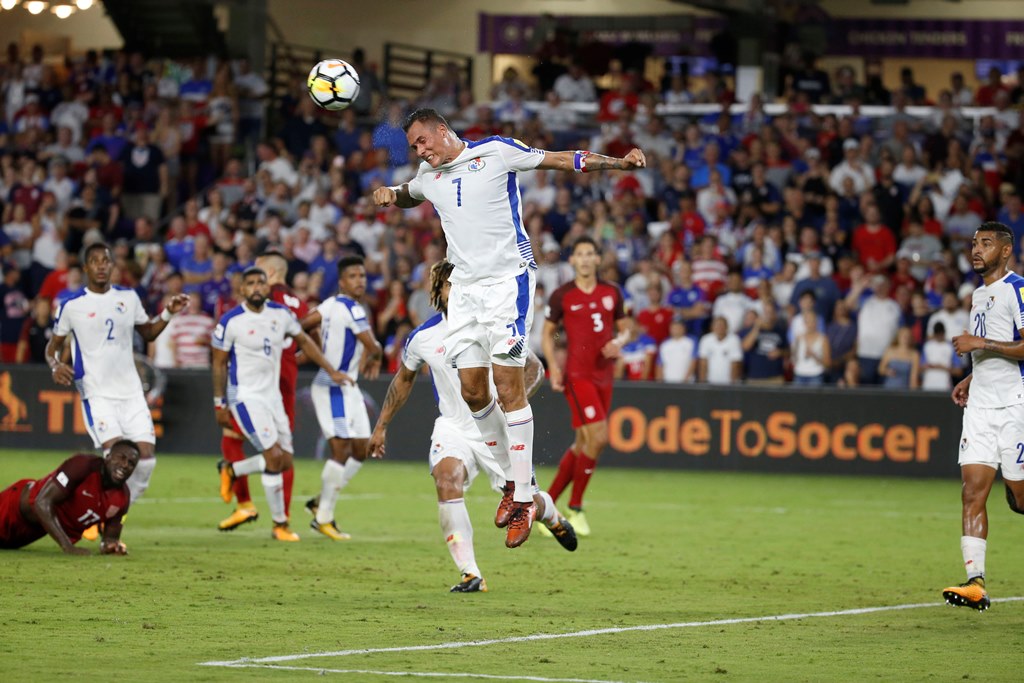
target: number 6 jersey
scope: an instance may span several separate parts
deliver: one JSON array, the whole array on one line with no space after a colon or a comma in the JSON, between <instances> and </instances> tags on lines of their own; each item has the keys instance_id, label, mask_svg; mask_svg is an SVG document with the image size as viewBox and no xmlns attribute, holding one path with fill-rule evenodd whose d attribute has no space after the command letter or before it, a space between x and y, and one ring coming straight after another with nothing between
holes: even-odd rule
<instances>
[{"instance_id":1,"label":"number 6 jersey","mask_svg":"<svg viewBox=\"0 0 1024 683\"><path fill-rule=\"evenodd\" d=\"M303 331L294 314L285 306L268 300L260 313L254 312L243 303L223 315L213 334L212 347L229 353L227 399L231 405L254 398L275 405L282 404L279 383L282 353L286 336L297 336Z\"/></svg>"}]
</instances>

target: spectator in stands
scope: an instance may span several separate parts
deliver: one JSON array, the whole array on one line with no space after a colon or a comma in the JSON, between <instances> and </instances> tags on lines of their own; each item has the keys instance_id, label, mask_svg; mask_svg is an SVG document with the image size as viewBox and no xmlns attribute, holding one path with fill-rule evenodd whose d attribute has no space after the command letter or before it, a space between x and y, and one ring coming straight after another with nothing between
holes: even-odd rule
<instances>
[{"instance_id":1,"label":"spectator in stands","mask_svg":"<svg viewBox=\"0 0 1024 683\"><path fill-rule=\"evenodd\" d=\"M854 138L848 138L842 143L843 155L843 161L833 168L829 181L831 189L838 194L842 194L844 190L844 182L847 178L852 179L855 193L859 194L872 188L875 183L874 169L861 159L861 144Z\"/></svg>"},{"instance_id":2,"label":"spectator in stands","mask_svg":"<svg viewBox=\"0 0 1024 683\"><path fill-rule=\"evenodd\" d=\"M784 371L789 349L785 324L780 320L774 303L769 302L764 305L760 314L752 308L746 313L743 328L738 333L744 354L744 375L748 384L769 385L782 385L785 380Z\"/></svg>"},{"instance_id":3,"label":"spectator in stands","mask_svg":"<svg viewBox=\"0 0 1024 683\"><path fill-rule=\"evenodd\" d=\"M813 307L804 309L801 314L803 320L802 331L795 337L793 345L793 380L795 384L807 386L820 386L825 383L826 373L832 364L831 349L828 338L820 329L820 322Z\"/></svg>"},{"instance_id":4,"label":"spectator in stands","mask_svg":"<svg viewBox=\"0 0 1024 683\"><path fill-rule=\"evenodd\" d=\"M32 306L32 314L23 324L17 345L16 356L16 363L42 364L46 362L46 347L53 333L53 321L51 316L52 306L50 299L41 296L36 298Z\"/></svg>"},{"instance_id":5,"label":"spectator in stands","mask_svg":"<svg viewBox=\"0 0 1024 683\"><path fill-rule=\"evenodd\" d=\"M959 358L947 336L944 325L939 321L934 327L930 336L923 346L920 358L921 381L919 386L924 390L949 392L953 385L953 380L962 376L962 369Z\"/></svg>"},{"instance_id":6,"label":"spectator in stands","mask_svg":"<svg viewBox=\"0 0 1024 683\"><path fill-rule=\"evenodd\" d=\"M673 314L672 309L664 305L663 300L664 295L661 283L656 280L649 283L646 291L649 305L639 312L636 317L638 323L644 327L646 333L657 345L664 341L669 335L669 329Z\"/></svg>"},{"instance_id":7,"label":"spectator in stands","mask_svg":"<svg viewBox=\"0 0 1024 683\"><path fill-rule=\"evenodd\" d=\"M974 96L971 90L966 86L963 74L959 72L955 72L950 75L951 90L954 106L963 107L971 106L974 102Z\"/></svg>"},{"instance_id":8,"label":"spectator in stands","mask_svg":"<svg viewBox=\"0 0 1024 683\"><path fill-rule=\"evenodd\" d=\"M891 229L881 223L881 214L876 205L872 204L865 211L865 223L854 230L851 245L858 258L859 262L870 272L880 272L889 270L894 265L897 248L896 240Z\"/></svg>"},{"instance_id":9,"label":"spectator in stands","mask_svg":"<svg viewBox=\"0 0 1024 683\"><path fill-rule=\"evenodd\" d=\"M841 299L835 304L832 321L828 325L826 331L831 357L831 363L827 372L827 382L836 384L846 371L847 364L851 361L856 362L857 322L850 316L850 308L845 300Z\"/></svg>"},{"instance_id":10,"label":"spectator in stands","mask_svg":"<svg viewBox=\"0 0 1024 683\"><path fill-rule=\"evenodd\" d=\"M715 298L712 308L712 316L725 318L729 333L738 334L744 326L744 322L747 312L753 308L753 302L744 290L742 273L737 270L731 270L727 276L725 290Z\"/></svg>"},{"instance_id":11,"label":"spectator in stands","mask_svg":"<svg viewBox=\"0 0 1024 683\"><path fill-rule=\"evenodd\" d=\"M21 272L15 263L7 262L2 265L3 273L3 278L0 282L0 362L9 363L16 363L18 346L22 329L29 316L31 305L23 290L21 283Z\"/></svg>"},{"instance_id":12,"label":"spectator in stands","mask_svg":"<svg viewBox=\"0 0 1024 683\"><path fill-rule=\"evenodd\" d=\"M883 379L883 384L886 388L907 389L915 389L919 387L920 377L920 355L914 345L910 328L900 326L892 343L882 356L879 366L878 371Z\"/></svg>"},{"instance_id":13,"label":"spectator in stands","mask_svg":"<svg viewBox=\"0 0 1024 683\"><path fill-rule=\"evenodd\" d=\"M151 143L149 130L143 125L139 125L134 132L132 145L125 147L120 159L124 172L124 179L122 203L126 219L132 220L144 215L154 221L160 218L162 211L162 202L168 191L168 178L167 167L162 150L157 146Z\"/></svg>"},{"instance_id":14,"label":"spectator in stands","mask_svg":"<svg viewBox=\"0 0 1024 683\"><path fill-rule=\"evenodd\" d=\"M698 367L697 378L699 382L722 385L739 383L741 379L743 355L742 345L737 335L729 333L727 323L724 318L718 317L712 319L711 332L702 336L698 345Z\"/></svg>"},{"instance_id":15,"label":"spectator in stands","mask_svg":"<svg viewBox=\"0 0 1024 683\"><path fill-rule=\"evenodd\" d=\"M679 318L674 318L670 326L670 336L659 346L657 361L655 369L655 379L667 383L692 383L695 378L695 343L687 334L685 322Z\"/></svg>"},{"instance_id":16,"label":"spectator in stands","mask_svg":"<svg viewBox=\"0 0 1024 683\"><path fill-rule=\"evenodd\" d=\"M206 369L210 367L210 350L211 338L216 322L203 309L200 294L196 292L191 292L186 310L172 319L164 333L170 337L172 346L174 367L184 369Z\"/></svg>"},{"instance_id":17,"label":"spectator in stands","mask_svg":"<svg viewBox=\"0 0 1024 683\"><path fill-rule=\"evenodd\" d=\"M894 341L902 317L899 305L889 297L891 284L885 275L875 275L871 280L871 294L860 306L857 319L857 352L860 369L860 383L864 385L874 385L880 382L879 364L885 352Z\"/></svg>"},{"instance_id":18,"label":"spectator in stands","mask_svg":"<svg viewBox=\"0 0 1024 683\"><path fill-rule=\"evenodd\" d=\"M562 101L577 103L592 103L597 101L595 86L591 78L587 75L578 61L574 60L569 63L567 72L559 76L555 80L553 89Z\"/></svg>"},{"instance_id":19,"label":"spectator in stands","mask_svg":"<svg viewBox=\"0 0 1024 683\"><path fill-rule=\"evenodd\" d=\"M1022 204L1020 195L1017 190L1013 189L1003 195L1004 203L997 216L997 221L1006 225L1014 232L1014 243L1018 245L1024 244L1024 211L1022 211Z\"/></svg>"},{"instance_id":20,"label":"spectator in stands","mask_svg":"<svg viewBox=\"0 0 1024 683\"><path fill-rule=\"evenodd\" d=\"M630 329L630 340L623 346L620 354L616 361L614 375L616 379L624 379L636 381L643 381L653 379L655 359L659 348L657 343L652 337L648 335L643 324L639 323Z\"/></svg>"}]
</instances>

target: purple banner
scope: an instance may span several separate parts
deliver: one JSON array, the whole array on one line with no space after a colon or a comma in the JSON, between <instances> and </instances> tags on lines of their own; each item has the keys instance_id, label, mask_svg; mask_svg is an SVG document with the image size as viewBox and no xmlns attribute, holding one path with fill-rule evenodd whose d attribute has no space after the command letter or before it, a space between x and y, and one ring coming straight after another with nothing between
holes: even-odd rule
<instances>
[{"instance_id":1,"label":"purple banner","mask_svg":"<svg viewBox=\"0 0 1024 683\"><path fill-rule=\"evenodd\" d=\"M827 54L873 57L910 57L964 59L1020 60L1024 54L1024 20L922 20L840 19L824 22L829 36ZM574 31L580 44L594 41L615 45L633 42L651 45L655 56L689 55L705 56L710 54L710 40L715 33L727 27L725 19L682 15L620 17L564 16L554 18L554 25L541 26L546 32L556 26ZM540 41L533 34L542 20L536 15L500 15L481 13L479 17L479 52L533 55Z\"/></svg>"}]
</instances>

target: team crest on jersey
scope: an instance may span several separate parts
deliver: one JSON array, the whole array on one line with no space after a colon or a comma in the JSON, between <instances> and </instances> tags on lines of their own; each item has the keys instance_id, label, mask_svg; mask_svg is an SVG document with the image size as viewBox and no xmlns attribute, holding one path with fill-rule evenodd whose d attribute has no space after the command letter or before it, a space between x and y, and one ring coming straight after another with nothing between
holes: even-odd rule
<instances>
[{"instance_id":1,"label":"team crest on jersey","mask_svg":"<svg viewBox=\"0 0 1024 683\"><path fill-rule=\"evenodd\" d=\"M126 312L127 308L126 304L122 301L116 301L115 308L116 312L122 314Z\"/></svg>"},{"instance_id":2,"label":"team crest on jersey","mask_svg":"<svg viewBox=\"0 0 1024 683\"><path fill-rule=\"evenodd\" d=\"M470 162L468 166L468 170L475 172L483 169L486 165L485 161L481 157L477 157Z\"/></svg>"},{"instance_id":3,"label":"team crest on jersey","mask_svg":"<svg viewBox=\"0 0 1024 683\"><path fill-rule=\"evenodd\" d=\"M614 299L611 295L607 295L602 297L602 303L604 307L607 311L612 311L614 307Z\"/></svg>"},{"instance_id":4,"label":"team crest on jersey","mask_svg":"<svg viewBox=\"0 0 1024 683\"><path fill-rule=\"evenodd\" d=\"M271 322L271 330L273 333L277 333L278 329L279 326L278 321L275 320Z\"/></svg>"}]
</instances>

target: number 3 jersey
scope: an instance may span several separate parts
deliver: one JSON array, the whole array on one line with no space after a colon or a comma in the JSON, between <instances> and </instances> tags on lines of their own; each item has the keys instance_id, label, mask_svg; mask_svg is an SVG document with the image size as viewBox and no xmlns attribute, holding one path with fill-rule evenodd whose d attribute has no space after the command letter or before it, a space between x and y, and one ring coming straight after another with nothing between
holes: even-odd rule
<instances>
[{"instance_id":1,"label":"number 3 jersey","mask_svg":"<svg viewBox=\"0 0 1024 683\"><path fill-rule=\"evenodd\" d=\"M410 196L418 200L428 199L439 214L448 245L447 258L454 266L450 282L494 284L515 276L534 263L531 244L522 221L522 204L516 172L533 170L543 161L545 153L510 138L490 137L476 142L466 141L466 148L452 161L435 169L425 162L421 163L416 176L408 184Z\"/></svg>"},{"instance_id":2,"label":"number 3 jersey","mask_svg":"<svg viewBox=\"0 0 1024 683\"><path fill-rule=\"evenodd\" d=\"M602 352L603 347L617 335L616 322L625 316L624 299L618 285L598 280L594 290L588 293L579 288L573 280L552 291L546 311L546 319L564 327L567 349L565 376L570 379L584 379L599 383L611 383L616 360L605 358Z\"/></svg>"},{"instance_id":3,"label":"number 3 jersey","mask_svg":"<svg viewBox=\"0 0 1024 683\"><path fill-rule=\"evenodd\" d=\"M72 295L57 309L54 324L54 334L64 337L70 337L75 383L83 399L105 398L110 399L126 399L136 397L143 393L142 385L135 367L133 349L135 326L146 323L149 318L136 292L130 288L114 286L104 293L97 293L85 288Z\"/></svg>"},{"instance_id":4,"label":"number 3 jersey","mask_svg":"<svg viewBox=\"0 0 1024 683\"><path fill-rule=\"evenodd\" d=\"M1019 330L1024 328L1024 278L1011 272L997 282L975 289L972 296L969 334L996 341L1015 341L1021 339ZM974 407L985 408L999 408L1024 403L1024 363L984 350L971 351L973 366L973 377L969 392L969 404ZM951 334L960 334L958 329Z\"/></svg>"},{"instance_id":5,"label":"number 3 jersey","mask_svg":"<svg viewBox=\"0 0 1024 683\"><path fill-rule=\"evenodd\" d=\"M214 331L212 345L214 349L225 351L229 354L227 397L229 403L233 405L253 398L276 405L282 405L279 383L282 353L286 336L297 336L303 331L294 314L286 306L268 300L259 313L253 311L244 303L225 313Z\"/></svg>"}]
</instances>

